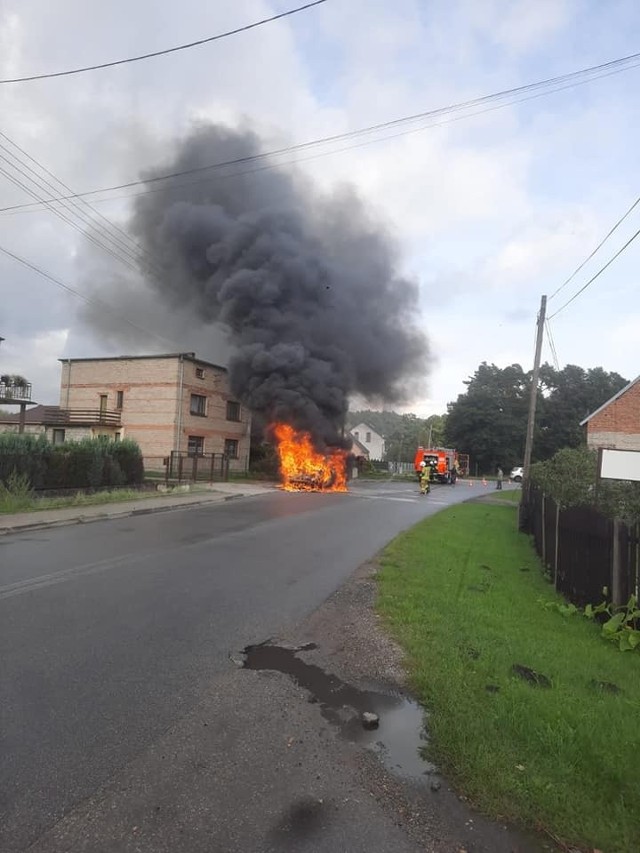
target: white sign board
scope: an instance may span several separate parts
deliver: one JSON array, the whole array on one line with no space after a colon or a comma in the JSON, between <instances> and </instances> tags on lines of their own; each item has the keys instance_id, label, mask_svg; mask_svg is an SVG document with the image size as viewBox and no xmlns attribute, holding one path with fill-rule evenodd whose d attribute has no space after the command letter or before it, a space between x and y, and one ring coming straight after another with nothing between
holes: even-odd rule
<instances>
[{"instance_id":1,"label":"white sign board","mask_svg":"<svg viewBox=\"0 0 640 853\"><path fill-rule=\"evenodd\" d=\"M632 481L640 481L640 451L605 449L601 449L600 477L604 479L610 479Z\"/></svg>"}]
</instances>

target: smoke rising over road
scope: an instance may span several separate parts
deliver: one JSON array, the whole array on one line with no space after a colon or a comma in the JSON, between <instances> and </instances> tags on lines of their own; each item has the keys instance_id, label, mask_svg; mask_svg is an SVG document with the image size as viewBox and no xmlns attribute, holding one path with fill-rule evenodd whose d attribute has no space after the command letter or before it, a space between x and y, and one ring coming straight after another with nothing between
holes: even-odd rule
<instances>
[{"instance_id":1,"label":"smoke rising over road","mask_svg":"<svg viewBox=\"0 0 640 853\"><path fill-rule=\"evenodd\" d=\"M370 217L353 189L343 188L331 195L322 194L300 175L277 168L260 171L260 164L228 166L225 172L202 172L164 184L152 183L149 188L170 187L136 198L129 229L161 273L147 278L151 291L180 316L193 315L195 324L226 326L232 350L229 367L232 392L267 421L283 421L310 431L318 443L339 444L339 429L352 393L389 403L401 401L411 376L425 376L429 365L427 340L416 325L418 284L398 275L396 248L384 229ZM263 146L253 132L208 125L199 127L180 143L172 161L144 174L145 179L260 154Z\"/></svg>"}]
</instances>

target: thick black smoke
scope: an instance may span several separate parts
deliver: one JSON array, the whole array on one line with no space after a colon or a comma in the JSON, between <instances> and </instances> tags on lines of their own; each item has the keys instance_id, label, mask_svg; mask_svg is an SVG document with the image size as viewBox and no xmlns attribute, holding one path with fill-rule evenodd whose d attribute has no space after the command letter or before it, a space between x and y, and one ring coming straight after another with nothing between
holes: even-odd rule
<instances>
[{"instance_id":1,"label":"thick black smoke","mask_svg":"<svg viewBox=\"0 0 640 853\"><path fill-rule=\"evenodd\" d=\"M232 390L249 407L268 421L282 420L310 431L318 443L339 443L341 427L351 393L391 402L402 400L410 377L427 374L428 344L416 324L417 284L398 276L396 250L383 228L369 217L353 190L345 189L327 198L302 179L280 169L262 170L255 164L230 166L226 174L204 172L174 181L170 190L138 197L129 228L163 273L149 281L155 292L176 311L192 313L201 323L222 323L228 328L233 351L229 365ZM261 142L254 133L207 125L199 128L182 142L173 161L145 175L145 179L260 154ZM148 188L156 190L163 184L151 183Z\"/></svg>"}]
</instances>

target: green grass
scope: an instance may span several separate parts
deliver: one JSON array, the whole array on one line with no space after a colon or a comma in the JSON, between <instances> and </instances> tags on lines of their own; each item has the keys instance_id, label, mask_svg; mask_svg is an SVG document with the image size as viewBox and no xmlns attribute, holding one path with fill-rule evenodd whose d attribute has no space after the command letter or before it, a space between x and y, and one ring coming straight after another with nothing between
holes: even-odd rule
<instances>
[{"instance_id":1,"label":"green grass","mask_svg":"<svg viewBox=\"0 0 640 853\"><path fill-rule=\"evenodd\" d=\"M122 488L124 489L107 490L89 494L79 492L71 496L35 498L32 493L24 495L20 494L0 494L0 514L8 514L20 512L30 512L73 507L83 507L92 506L158 497L164 497L163 493L152 491L142 492L137 490Z\"/></svg>"},{"instance_id":2,"label":"green grass","mask_svg":"<svg viewBox=\"0 0 640 853\"><path fill-rule=\"evenodd\" d=\"M637 768L640 737L640 653L622 653L601 638L598 626L579 615L568 617L544 608L538 599L561 601L542 576L540 564L526 536L516 532L516 508L487 503L469 503L444 511L397 538L381 555L378 609L405 650L413 687L429 712L430 754L457 787L486 813L547 830L568 841L596 847L608 853L629 853L640 848L640 787ZM552 689L537 688L510 673L513 664L525 665L551 678ZM617 696L589 685L591 681L615 683L622 692ZM487 685L498 686L498 692L488 692Z\"/></svg>"},{"instance_id":3,"label":"green grass","mask_svg":"<svg viewBox=\"0 0 640 853\"><path fill-rule=\"evenodd\" d=\"M506 490L502 490L495 490L487 495L487 499L512 502L516 504L520 503L522 493L522 489Z\"/></svg>"}]
</instances>

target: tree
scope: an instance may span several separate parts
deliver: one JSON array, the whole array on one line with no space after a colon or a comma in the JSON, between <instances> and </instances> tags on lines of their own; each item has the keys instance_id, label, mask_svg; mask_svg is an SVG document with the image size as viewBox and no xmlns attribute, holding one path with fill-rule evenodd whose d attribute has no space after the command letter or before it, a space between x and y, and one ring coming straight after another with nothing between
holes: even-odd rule
<instances>
[{"instance_id":1,"label":"tree","mask_svg":"<svg viewBox=\"0 0 640 853\"><path fill-rule=\"evenodd\" d=\"M385 411L361 410L349 413L349 425L354 426L361 422L368 424L385 438L386 454L386 459L390 461L413 462L418 446L426 446L429 442L433 446L440 446L444 440L444 425L447 415L433 415L425 419L420 418L413 413L405 414L400 414L394 411Z\"/></svg>"},{"instance_id":2,"label":"tree","mask_svg":"<svg viewBox=\"0 0 640 853\"><path fill-rule=\"evenodd\" d=\"M483 362L470 379L466 381L467 391L457 397L457 401L449 404L445 433L447 443L462 452L469 453L473 465L483 472L493 472L499 464L504 470L522 463L528 406L529 378L520 365L515 364L503 369Z\"/></svg>"},{"instance_id":3,"label":"tree","mask_svg":"<svg viewBox=\"0 0 640 853\"><path fill-rule=\"evenodd\" d=\"M531 375L515 364L503 369L483 362L467 382L467 391L450 404L445 433L447 443L471 455L472 466L487 474L500 465L504 470L522 464L527 421ZM579 424L585 417L605 402L627 383L618 373L609 373L600 368L586 370L574 365L568 365L559 372L550 365L544 364L541 368L533 451L533 461L548 459L562 448L582 446L585 434Z\"/></svg>"},{"instance_id":4,"label":"tree","mask_svg":"<svg viewBox=\"0 0 640 853\"><path fill-rule=\"evenodd\" d=\"M627 384L627 380L615 372L607 373L601 367L585 370L575 365L568 365L558 372L546 363L541 369L540 373L544 399L542 403L539 420L540 434L536 457L544 460L562 448L576 448L584 444L584 432L580 425L581 421L612 397Z\"/></svg>"}]
</instances>

